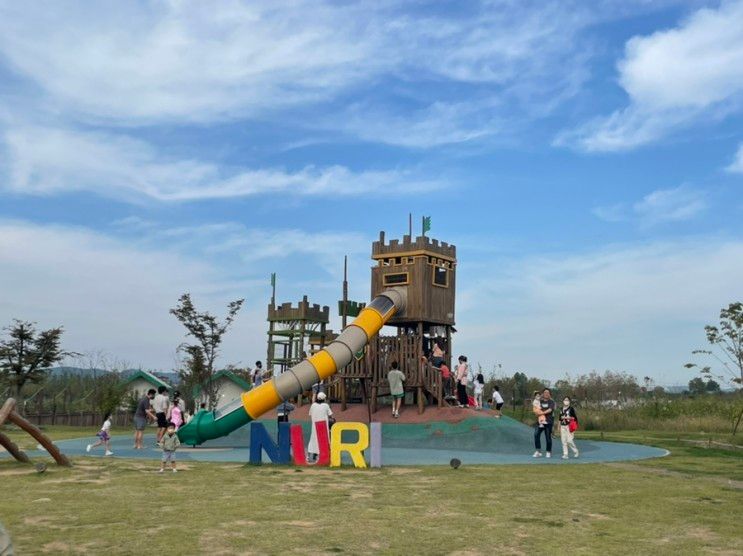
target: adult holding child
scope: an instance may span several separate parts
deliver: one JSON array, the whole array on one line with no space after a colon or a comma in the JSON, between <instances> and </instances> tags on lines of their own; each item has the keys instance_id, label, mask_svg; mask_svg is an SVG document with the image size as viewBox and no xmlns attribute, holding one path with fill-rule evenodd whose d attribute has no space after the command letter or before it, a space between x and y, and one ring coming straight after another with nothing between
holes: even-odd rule
<instances>
[{"instance_id":1,"label":"adult holding child","mask_svg":"<svg viewBox=\"0 0 743 556\"><path fill-rule=\"evenodd\" d=\"M562 459L568 459L568 448L572 449L575 458L579 458L579 451L574 441L574 434L578 427L578 421L576 412L572 405L571 399L566 396L563 401L563 406L560 411L560 434L563 452Z\"/></svg>"},{"instance_id":2,"label":"adult holding child","mask_svg":"<svg viewBox=\"0 0 743 556\"><path fill-rule=\"evenodd\" d=\"M158 387L157 394L154 398L152 405L155 412L158 427L157 434L157 443L159 447L163 437L168 427L168 421L167 416L170 406L170 401L168 395L168 388L162 385Z\"/></svg>"},{"instance_id":3,"label":"adult holding child","mask_svg":"<svg viewBox=\"0 0 743 556\"><path fill-rule=\"evenodd\" d=\"M544 433L546 444L546 457L551 459L552 445L552 433L554 422L555 402L551 398L551 392L549 388L545 388L542 392L539 402L539 409L534 411L539 419L535 427L534 442L536 450L532 456L536 458L542 456L541 449L541 434Z\"/></svg>"}]
</instances>

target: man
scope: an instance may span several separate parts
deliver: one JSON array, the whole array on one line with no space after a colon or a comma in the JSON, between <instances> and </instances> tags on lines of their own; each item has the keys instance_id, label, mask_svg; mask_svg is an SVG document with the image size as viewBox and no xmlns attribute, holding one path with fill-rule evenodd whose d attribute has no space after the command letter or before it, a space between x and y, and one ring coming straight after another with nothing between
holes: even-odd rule
<instances>
[{"instance_id":1,"label":"man","mask_svg":"<svg viewBox=\"0 0 743 556\"><path fill-rule=\"evenodd\" d=\"M168 396L168 389L164 386L159 386L157 395L156 395L152 404L155 412L158 427L157 434L157 444L160 445L163 437L168 427L167 413L170 404Z\"/></svg>"},{"instance_id":2,"label":"man","mask_svg":"<svg viewBox=\"0 0 743 556\"><path fill-rule=\"evenodd\" d=\"M393 361L391 364L391 369L388 374L388 379L392 401L392 414L394 418L399 418L399 410L405 395L404 388L405 375L399 370L397 361Z\"/></svg>"},{"instance_id":3,"label":"man","mask_svg":"<svg viewBox=\"0 0 743 556\"><path fill-rule=\"evenodd\" d=\"M255 361L255 368L252 375L252 380L254 388L261 385L263 382L263 372L262 365L261 361Z\"/></svg>"},{"instance_id":4,"label":"man","mask_svg":"<svg viewBox=\"0 0 743 556\"><path fill-rule=\"evenodd\" d=\"M135 438L134 449L143 449L143 433L148 421L153 421L157 419L151 408L151 402L154 398L156 393L155 389L150 389L145 397L142 398L138 403L134 416Z\"/></svg>"},{"instance_id":5,"label":"man","mask_svg":"<svg viewBox=\"0 0 743 556\"><path fill-rule=\"evenodd\" d=\"M554 422L554 417L555 403L551 398L551 391L546 387L542 392L539 402L539 414L545 417L546 421L541 427L539 423L535 426L534 440L536 450L532 457L542 457L540 437L542 432L544 432L546 444L546 457L551 459L552 443L552 433Z\"/></svg>"}]
</instances>

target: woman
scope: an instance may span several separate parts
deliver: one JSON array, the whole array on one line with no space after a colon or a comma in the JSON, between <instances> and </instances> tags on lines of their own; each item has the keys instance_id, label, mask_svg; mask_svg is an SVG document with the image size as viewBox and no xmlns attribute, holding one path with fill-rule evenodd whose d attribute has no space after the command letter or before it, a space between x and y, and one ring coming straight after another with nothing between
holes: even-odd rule
<instances>
[{"instance_id":1,"label":"woman","mask_svg":"<svg viewBox=\"0 0 743 556\"><path fill-rule=\"evenodd\" d=\"M437 340L433 342L433 347L431 355L431 362L434 367L439 368L444 361L445 352L441 348Z\"/></svg>"},{"instance_id":2,"label":"woman","mask_svg":"<svg viewBox=\"0 0 743 556\"><path fill-rule=\"evenodd\" d=\"M316 397L316 401L312 403L309 411L309 415L311 420L311 435L307 450L309 457L309 461L314 464L317 460L319 455L319 445L315 423L322 421L326 423L328 434L328 442L330 426L329 419L333 415L332 411L326 401L326 394L323 392L319 392Z\"/></svg>"},{"instance_id":3,"label":"woman","mask_svg":"<svg viewBox=\"0 0 743 556\"><path fill-rule=\"evenodd\" d=\"M469 371L466 356L461 355L458 359L459 363L457 367L457 395L460 407L467 407L469 402L468 403L467 387Z\"/></svg>"},{"instance_id":4,"label":"woman","mask_svg":"<svg viewBox=\"0 0 743 556\"><path fill-rule=\"evenodd\" d=\"M574 432L577 427L577 415L571 403L571 399L566 396L563 401L563 406L560 412L560 433L563 452L562 459L568 459L568 450L569 446L573 450L575 459L579 457L579 452L574 441Z\"/></svg>"}]
</instances>

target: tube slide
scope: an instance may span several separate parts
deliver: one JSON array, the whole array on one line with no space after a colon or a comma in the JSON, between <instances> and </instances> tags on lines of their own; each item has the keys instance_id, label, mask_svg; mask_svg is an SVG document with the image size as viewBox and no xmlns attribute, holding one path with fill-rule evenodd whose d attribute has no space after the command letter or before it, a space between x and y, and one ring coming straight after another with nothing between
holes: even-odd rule
<instances>
[{"instance_id":1,"label":"tube slide","mask_svg":"<svg viewBox=\"0 0 743 556\"><path fill-rule=\"evenodd\" d=\"M295 397L308 390L315 384L333 375L351 362L355 353L359 352L393 315L404 311L406 303L406 289L394 288L383 292L361 311L356 319L327 347L283 373L255 388L242 394L241 398L221 410L213 412L199 411L189 423L179 429L178 435L182 443L189 445L198 445L208 440L224 436L261 416L286 400Z\"/></svg>"}]
</instances>

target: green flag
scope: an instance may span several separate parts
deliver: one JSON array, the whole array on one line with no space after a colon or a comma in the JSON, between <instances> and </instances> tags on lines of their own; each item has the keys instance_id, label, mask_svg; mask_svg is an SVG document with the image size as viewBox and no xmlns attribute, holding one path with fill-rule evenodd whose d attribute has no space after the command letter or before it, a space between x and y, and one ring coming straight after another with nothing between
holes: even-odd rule
<instances>
[{"instance_id":1,"label":"green flag","mask_svg":"<svg viewBox=\"0 0 743 556\"><path fill-rule=\"evenodd\" d=\"M427 217L423 217L423 234L431 230L431 217L429 216L425 216Z\"/></svg>"},{"instance_id":2,"label":"green flag","mask_svg":"<svg viewBox=\"0 0 743 556\"><path fill-rule=\"evenodd\" d=\"M276 283L276 273L272 273L271 276L271 286L274 287L275 287Z\"/></svg>"}]
</instances>

